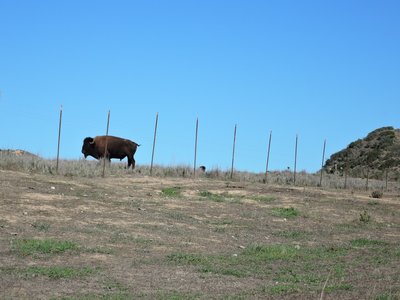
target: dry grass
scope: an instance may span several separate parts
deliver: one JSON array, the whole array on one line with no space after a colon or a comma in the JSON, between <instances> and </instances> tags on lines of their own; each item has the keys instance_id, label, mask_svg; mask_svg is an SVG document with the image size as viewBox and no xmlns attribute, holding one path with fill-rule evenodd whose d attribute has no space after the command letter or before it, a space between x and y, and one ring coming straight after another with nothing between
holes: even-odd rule
<instances>
[{"instance_id":1,"label":"dry grass","mask_svg":"<svg viewBox=\"0 0 400 300\"><path fill-rule=\"evenodd\" d=\"M113 164L107 168L106 178L101 177L101 166L92 161L61 162L59 175L55 174L53 162L39 160L7 163L0 159L0 180L1 184L0 209L0 298L15 299L319 299L398 299L400 295L399 282L400 207L399 196L395 190L387 192L378 200L371 198L368 191L293 186L289 183L260 183L264 177L245 173L237 173L234 181L226 180L225 176L213 178L207 173L194 180L190 176L190 168L170 168L167 176L159 166L154 177L147 176L148 169L141 167L133 173L124 169L121 164Z\"/></svg>"},{"instance_id":2,"label":"dry grass","mask_svg":"<svg viewBox=\"0 0 400 300\"><path fill-rule=\"evenodd\" d=\"M54 175L56 174L71 177L99 177L103 175L102 161L84 160L60 160L58 171L56 168L56 161L43 159L37 156L29 154L15 155L15 152L5 151L0 151L0 169L20 171ZM277 171L269 172L266 178L264 173L253 173L242 171L235 171L232 179L231 177L230 170L222 170L215 168L206 172L196 171L196 178L202 178L222 180L237 182L266 183L275 185L290 186L294 186L294 177L292 172L288 171ZM341 176L329 174L323 174L322 188L334 189L365 190L367 182L366 179L354 178L345 178ZM161 166L157 165L153 167L152 176L157 177L190 178L194 178L193 167L184 165L172 166ZM150 176L150 166L144 165L138 165L134 172L126 169L126 163L113 161L110 165L107 161L105 171L105 176L120 176L132 173L145 176ZM305 187L318 187L320 182L320 174L311 174L303 171L296 174L296 186ZM368 190L381 191L386 190L394 192L400 190L400 186L399 182L388 182L387 188L385 181L368 179Z\"/></svg>"}]
</instances>

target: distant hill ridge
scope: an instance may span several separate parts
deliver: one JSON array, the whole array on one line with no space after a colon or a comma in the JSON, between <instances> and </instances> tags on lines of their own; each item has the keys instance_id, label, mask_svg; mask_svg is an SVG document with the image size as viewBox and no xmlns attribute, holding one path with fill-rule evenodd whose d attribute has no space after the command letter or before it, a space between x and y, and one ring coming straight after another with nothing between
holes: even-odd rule
<instances>
[{"instance_id":1,"label":"distant hill ridge","mask_svg":"<svg viewBox=\"0 0 400 300\"><path fill-rule=\"evenodd\" d=\"M24 155L25 156L38 157L38 156L27 151L22 150L18 149L17 150L11 149L0 149L0 154L3 153L9 155L13 155L20 156Z\"/></svg>"},{"instance_id":2,"label":"distant hill ridge","mask_svg":"<svg viewBox=\"0 0 400 300\"><path fill-rule=\"evenodd\" d=\"M400 180L400 129L396 129L392 127L383 127L370 132L364 139L359 139L349 144L347 148L340 151L332 155L326 162L323 169L329 173L336 173L342 175L346 172L349 176L356 177L366 177L368 173L369 178L384 179L387 173L390 180Z\"/></svg>"}]
</instances>

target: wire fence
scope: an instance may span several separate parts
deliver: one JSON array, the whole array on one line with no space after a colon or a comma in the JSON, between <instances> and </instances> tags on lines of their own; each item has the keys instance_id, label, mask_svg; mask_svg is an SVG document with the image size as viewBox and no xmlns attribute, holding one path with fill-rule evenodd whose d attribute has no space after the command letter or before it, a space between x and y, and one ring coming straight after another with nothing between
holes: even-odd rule
<instances>
[{"instance_id":1,"label":"wire fence","mask_svg":"<svg viewBox=\"0 0 400 300\"><path fill-rule=\"evenodd\" d=\"M266 151L265 162L265 172L256 174L251 172L239 171L235 169L235 152L237 144L237 135L238 125L234 124L233 131L232 152L230 170L224 171L217 168L208 170L203 166L197 167L198 148L199 120L197 117L195 123L193 157L193 166L162 167L155 164L156 156L159 113L156 113L154 128L153 144L151 150L151 161L150 166L141 166L135 171L144 175L155 176L163 176L166 174L173 176L178 176L196 178L219 178L229 180L234 180L254 182L260 182L268 184L284 184L296 186L309 186L350 189L354 188L367 190L372 189L386 190L395 189L399 186L399 180L389 180L394 177L399 178L398 174L392 175L389 170L381 170L381 176L376 176L371 179L371 174L376 172L367 168L365 169L363 178L353 178L346 170L335 171L331 174L325 171L324 168L327 140L324 140L322 146L321 169L315 174L311 174L297 171L298 159L298 146L300 141L299 137L296 133L293 154L293 170L288 169L284 171L270 171L269 167L271 159L270 155L273 142L273 131L269 132L268 142ZM59 112L58 125L57 154L53 166L53 160L49 160L49 163L43 168L49 170L53 173L67 174L71 168L66 167L66 163L71 165L72 161L60 160L60 153L62 144L63 112L62 105ZM109 170L108 175L116 171L103 160L101 175L104 177L106 173L106 166ZM107 119L107 123L105 135L108 136L111 112L108 110ZM121 167L120 164L116 164L117 169ZM105 151L107 154L107 144ZM35 163L39 165L44 163ZM3 151L2 156L6 153Z\"/></svg>"},{"instance_id":2,"label":"wire fence","mask_svg":"<svg viewBox=\"0 0 400 300\"><path fill-rule=\"evenodd\" d=\"M294 167L292 172L288 171L282 172L270 172L268 168L270 159L270 153L272 141L272 131L270 131L268 143L268 147L266 157L266 169L262 179L255 179L264 183L283 183L303 186L312 184L314 186L327 186L336 188L341 187L345 189L349 187L360 187L360 180L365 182L364 186L366 190L372 188L376 188L388 190L389 186L388 171L385 172L386 177L378 179L371 179L369 169L366 170L366 175L364 179L356 178L350 178L345 170L341 175L335 174L328 174L324 171L325 155L327 140L323 140L323 146L321 168L318 174L314 175L303 172L297 173L298 149L299 137L296 133L295 141L294 156ZM199 120L197 117L195 125L195 135L193 171L188 170L186 167L182 168L182 176L190 176L196 179L197 163L198 135L199 129ZM239 178L244 178L247 172L239 172L235 170L235 150L237 141L236 136L238 127L236 123L234 126L232 152L231 168L230 170L229 179L234 179L234 173L240 174ZM155 152L157 141L158 122L159 114L157 111L155 120L154 133L151 157L151 164L149 170L149 176L153 175ZM61 107L60 111L56 171L58 173L62 119L62 114L63 108ZM110 121L110 112L108 110L106 132L106 136L108 136ZM207 173L209 177L214 177L213 173L224 173L218 170L212 170ZM105 163L103 163L103 169L102 176L105 177ZM206 167L201 166L203 173ZM107 154L107 142L105 152ZM284 174L284 176L279 176L279 174ZM307 176L307 180L303 179ZM260 176L260 175L254 177L256 178Z\"/></svg>"}]
</instances>

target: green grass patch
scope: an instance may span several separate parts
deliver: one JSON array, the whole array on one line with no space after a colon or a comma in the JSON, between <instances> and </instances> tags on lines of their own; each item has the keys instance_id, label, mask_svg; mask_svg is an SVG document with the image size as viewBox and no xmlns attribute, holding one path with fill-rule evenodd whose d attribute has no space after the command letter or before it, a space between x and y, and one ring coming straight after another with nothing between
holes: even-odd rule
<instances>
[{"instance_id":1,"label":"green grass patch","mask_svg":"<svg viewBox=\"0 0 400 300\"><path fill-rule=\"evenodd\" d=\"M206 198L209 200L216 202L224 202L225 198L223 195L219 194L212 193L208 191L200 191L199 194L201 197Z\"/></svg>"},{"instance_id":2,"label":"green grass patch","mask_svg":"<svg viewBox=\"0 0 400 300\"><path fill-rule=\"evenodd\" d=\"M236 203L240 203L245 196L239 195L229 195L231 194L224 192L226 193L219 194L210 192L205 190L206 191L201 191L199 192L199 196L208 200L216 202L223 202Z\"/></svg>"},{"instance_id":3,"label":"green grass patch","mask_svg":"<svg viewBox=\"0 0 400 300\"><path fill-rule=\"evenodd\" d=\"M294 247L286 245L254 245L245 249L241 255L246 257L250 257L253 261L254 260L261 262L265 261L282 260L287 260L291 259L295 257L299 254L299 251Z\"/></svg>"},{"instance_id":4,"label":"green grass patch","mask_svg":"<svg viewBox=\"0 0 400 300\"><path fill-rule=\"evenodd\" d=\"M49 230L50 226L51 225L45 222L36 222L32 224L33 227L39 231L47 232Z\"/></svg>"},{"instance_id":5,"label":"green grass patch","mask_svg":"<svg viewBox=\"0 0 400 300\"><path fill-rule=\"evenodd\" d=\"M266 195L262 196L256 196L252 198L254 200L260 202L264 202L269 203L274 201L277 199L273 196Z\"/></svg>"},{"instance_id":6,"label":"green grass patch","mask_svg":"<svg viewBox=\"0 0 400 300\"><path fill-rule=\"evenodd\" d=\"M180 265L186 265L195 266L199 272L205 273L209 273L239 277L251 276L255 274L264 274L269 273L270 270L266 268L266 262L276 261L278 260L289 261L297 256L298 250L292 246L278 245L270 245L266 246L256 245L243 250L242 253L231 255L227 254L221 255L204 255L185 253L174 253L166 256L166 260L169 264Z\"/></svg>"},{"instance_id":7,"label":"green grass patch","mask_svg":"<svg viewBox=\"0 0 400 300\"><path fill-rule=\"evenodd\" d=\"M319 247L306 249L302 249L301 251L301 255L303 259L305 259L313 261L320 261L333 260L339 257L343 257L347 255L349 253L350 249L349 247L345 246L321 246Z\"/></svg>"},{"instance_id":8,"label":"green grass patch","mask_svg":"<svg viewBox=\"0 0 400 300\"><path fill-rule=\"evenodd\" d=\"M272 213L275 217L276 216L284 218L290 218L298 216L299 214L298 210L292 207L284 208L286 207L277 207L279 208L274 208L272 209Z\"/></svg>"},{"instance_id":9,"label":"green grass patch","mask_svg":"<svg viewBox=\"0 0 400 300\"><path fill-rule=\"evenodd\" d=\"M378 300L398 300L399 298L399 291L398 293L394 292L395 293L389 292L384 292L380 294L374 297L376 298L373 299Z\"/></svg>"},{"instance_id":10,"label":"green grass patch","mask_svg":"<svg viewBox=\"0 0 400 300\"><path fill-rule=\"evenodd\" d=\"M276 295L290 294L295 293L300 291L300 289L294 284L277 284L277 285L269 287L266 287L264 290L265 293L270 293Z\"/></svg>"},{"instance_id":11,"label":"green grass patch","mask_svg":"<svg viewBox=\"0 0 400 300\"><path fill-rule=\"evenodd\" d=\"M326 280L326 278L319 274L310 270L304 270L296 268L296 265L288 265L283 267L278 271L274 280L278 282L282 282L288 284L297 284L318 285Z\"/></svg>"},{"instance_id":12,"label":"green grass patch","mask_svg":"<svg viewBox=\"0 0 400 300\"><path fill-rule=\"evenodd\" d=\"M181 197L181 188L179 187L169 187L162 189L162 195L166 197L176 198Z\"/></svg>"},{"instance_id":13,"label":"green grass patch","mask_svg":"<svg viewBox=\"0 0 400 300\"><path fill-rule=\"evenodd\" d=\"M377 246L386 246L387 244L386 242L377 240L373 240L363 238L352 240L350 243L352 247L360 247Z\"/></svg>"},{"instance_id":14,"label":"green grass patch","mask_svg":"<svg viewBox=\"0 0 400 300\"><path fill-rule=\"evenodd\" d=\"M336 291L349 291L353 289L353 285L344 283L343 284L335 285L330 285L326 286L325 290L328 294L329 293Z\"/></svg>"},{"instance_id":15,"label":"green grass patch","mask_svg":"<svg viewBox=\"0 0 400 300\"><path fill-rule=\"evenodd\" d=\"M118 292L108 291L101 294L96 293L76 294L72 295L74 296L67 296L69 297L64 296L60 298L51 298L49 299L60 300L129 300L138 298L142 298L146 296L141 294L137 297L132 296L132 295L127 292Z\"/></svg>"},{"instance_id":16,"label":"green grass patch","mask_svg":"<svg viewBox=\"0 0 400 300\"><path fill-rule=\"evenodd\" d=\"M175 254L171 254L167 255L166 259L167 261L177 265L196 265L203 264L207 262L205 256L195 254L177 253L173 253Z\"/></svg>"},{"instance_id":17,"label":"green grass patch","mask_svg":"<svg viewBox=\"0 0 400 300\"><path fill-rule=\"evenodd\" d=\"M159 292L158 291L156 295L151 295L153 299L160 300L187 300L202 299L201 294L193 293L188 293L177 291L166 291L164 292ZM142 295L145 296L151 296L149 295Z\"/></svg>"},{"instance_id":18,"label":"green grass patch","mask_svg":"<svg viewBox=\"0 0 400 300\"><path fill-rule=\"evenodd\" d=\"M38 254L55 254L62 253L69 250L78 250L79 248L78 244L68 241L59 241L48 239L44 240L32 239L22 239L14 241L14 248L17 253L21 255L26 256Z\"/></svg>"},{"instance_id":19,"label":"green grass patch","mask_svg":"<svg viewBox=\"0 0 400 300\"><path fill-rule=\"evenodd\" d=\"M88 247L88 248L79 249L84 251L82 252L89 253L104 254L111 255L109 254L114 254L115 251L112 249L111 248L97 247L92 248Z\"/></svg>"},{"instance_id":20,"label":"green grass patch","mask_svg":"<svg viewBox=\"0 0 400 300\"><path fill-rule=\"evenodd\" d=\"M277 237L281 237L289 239L298 239L303 238L306 236L306 232L302 231L297 231L283 230L285 231L281 231L272 233L272 235L276 236Z\"/></svg>"},{"instance_id":21,"label":"green grass patch","mask_svg":"<svg viewBox=\"0 0 400 300\"><path fill-rule=\"evenodd\" d=\"M21 271L28 277L41 276L45 276L53 279L72 278L76 278L93 275L96 271L95 269L89 267L77 268L69 267L53 266L48 267L30 267L25 270Z\"/></svg>"}]
</instances>

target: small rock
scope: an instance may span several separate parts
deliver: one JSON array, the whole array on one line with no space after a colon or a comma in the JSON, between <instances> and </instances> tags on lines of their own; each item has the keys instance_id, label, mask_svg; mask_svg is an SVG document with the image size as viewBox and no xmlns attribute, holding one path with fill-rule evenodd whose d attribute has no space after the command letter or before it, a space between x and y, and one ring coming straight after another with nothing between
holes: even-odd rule
<instances>
[{"instance_id":1,"label":"small rock","mask_svg":"<svg viewBox=\"0 0 400 300\"><path fill-rule=\"evenodd\" d=\"M50 187L52 188L50 189L55 190L55 187L53 186Z\"/></svg>"}]
</instances>

